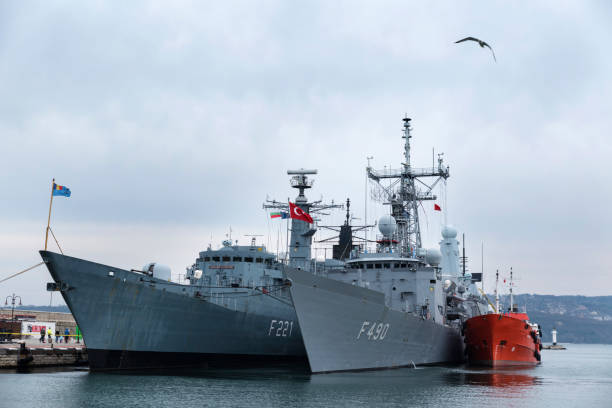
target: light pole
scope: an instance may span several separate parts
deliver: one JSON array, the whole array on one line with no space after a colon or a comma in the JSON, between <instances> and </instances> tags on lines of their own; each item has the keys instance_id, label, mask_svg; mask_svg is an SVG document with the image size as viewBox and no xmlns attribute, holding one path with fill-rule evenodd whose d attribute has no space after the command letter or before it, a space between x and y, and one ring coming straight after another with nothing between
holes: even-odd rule
<instances>
[{"instance_id":1,"label":"light pole","mask_svg":"<svg viewBox=\"0 0 612 408\"><path fill-rule=\"evenodd\" d=\"M18 297L19 301L19 306L22 306L21 297L16 295L13 292L12 296L7 296L5 300L5 306L8 305L8 299L11 299L12 312L11 315L11 321L15 320L14 319L14 316L15 302Z\"/></svg>"}]
</instances>

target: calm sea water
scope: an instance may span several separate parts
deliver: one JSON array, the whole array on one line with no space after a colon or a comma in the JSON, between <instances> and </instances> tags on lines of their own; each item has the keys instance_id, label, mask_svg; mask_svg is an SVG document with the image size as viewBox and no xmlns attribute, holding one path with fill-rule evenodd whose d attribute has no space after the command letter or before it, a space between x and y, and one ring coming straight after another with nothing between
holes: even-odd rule
<instances>
[{"instance_id":1,"label":"calm sea water","mask_svg":"<svg viewBox=\"0 0 612 408\"><path fill-rule=\"evenodd\" d=\"M465 367L430 367L369 372L313 375L289 369L180 372L169 375L162 373L138 374L108 374L90 373L84 370L51 370L20 374L9 371L0 371L0 407L182 407L408 407L412 406L433 407L473 406L478 407L612 407L612 345L569 345L566 351L543 351L543 365L528 369L472 369Z\"/></svg>"}]
</instances>

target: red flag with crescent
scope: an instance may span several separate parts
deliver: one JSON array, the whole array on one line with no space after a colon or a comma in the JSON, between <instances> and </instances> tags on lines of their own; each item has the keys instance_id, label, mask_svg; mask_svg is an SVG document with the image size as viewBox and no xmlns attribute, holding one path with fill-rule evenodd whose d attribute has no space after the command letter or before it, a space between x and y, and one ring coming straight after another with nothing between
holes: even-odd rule
<instances>
[{"instance_id":1,"label":"red flag with crescent","mask_svg":"<svg viewBox=\"0 0 612 408\"><path fill-rule=\"evenodd\" d=\"M292 219L296 219L304 221L312 224L313 220L311 216L307 213L303 211L300 207L295 204L291 202L289 202L290 210L290 216Z\"/></svg>"}]
</instances>

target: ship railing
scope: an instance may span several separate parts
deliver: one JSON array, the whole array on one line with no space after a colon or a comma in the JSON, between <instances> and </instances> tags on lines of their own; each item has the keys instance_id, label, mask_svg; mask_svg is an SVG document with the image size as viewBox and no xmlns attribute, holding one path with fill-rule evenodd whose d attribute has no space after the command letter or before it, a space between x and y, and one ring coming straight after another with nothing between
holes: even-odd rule
<instances>
[{"instance_id":1,"label":"ship railing","mask_svg":"<svg viewBox=\"0 0 612 408\"><path fill-rule=\"evenodd\" d=\"M388 178L398 178L403 176L418 177L448 177L449 173L449 170L447 166L442 165L437 167L415 168L411 167L407 168L386 168L382 170L375 170L368 167L368 176L373 179L376 180Z\"/></svg>"}]
</instances>

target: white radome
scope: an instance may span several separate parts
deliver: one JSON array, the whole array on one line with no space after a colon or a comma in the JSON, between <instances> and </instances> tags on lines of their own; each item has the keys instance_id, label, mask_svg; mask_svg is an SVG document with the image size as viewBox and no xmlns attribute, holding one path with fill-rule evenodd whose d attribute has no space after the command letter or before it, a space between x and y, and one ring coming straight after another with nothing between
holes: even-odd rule
<instances>
[{"instance_id":1,"label":"white radome","mask_svg":"<svg viewBox=\"0 0 612 408\"><path fill-rule=\"evenodd\" d=\"M453 227L451 225L448 225L444 226L441 232L444 239L445 238L456 238L457 234L457 230Z\"/></svg>"},{"instance_id":2,"label":"white radome","mask_svg":"<svg viewBox=\"0 0 612 408\"><path fill-rule=\"evenodd\" d=\"M391 215L383 215L378 221L378 226L379 230L383 236L387 237L391 236L395 232L397 228L396 221Z\"/></svg>"}]
</instances>

